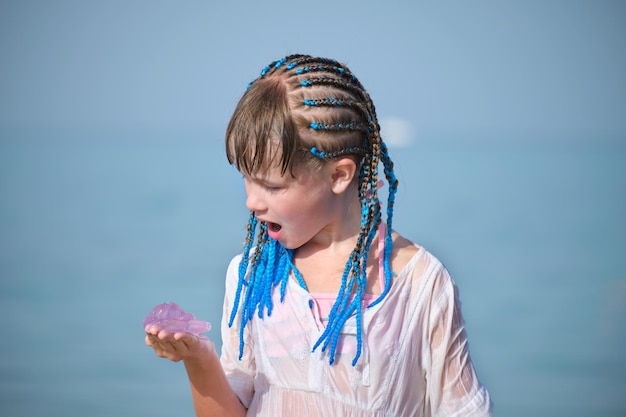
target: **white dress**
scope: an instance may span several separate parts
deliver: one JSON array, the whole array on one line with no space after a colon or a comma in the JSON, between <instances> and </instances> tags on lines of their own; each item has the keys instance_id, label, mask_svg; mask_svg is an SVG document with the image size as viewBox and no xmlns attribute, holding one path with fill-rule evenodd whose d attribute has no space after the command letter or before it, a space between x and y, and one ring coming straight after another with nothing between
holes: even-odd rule
<instances>
[{"instance_id":1,"label":"white dress","mask_svg":"<svg viewBox=\"0 0 626 417\"><path fill-rule=\"evenodd\" d=\"M313 297L292 278L287 285L284 303L279 302L280 292L277 288L273 295L274 308L271 316L260 319L255 315L245 330L244 356L239 361L239 317L235 318L232 329L228 325L238 280L239 255L231 261L227 273L224 312L221 329L223 342L221 361L232 388L248 411L247 416L294 416L298 417L315 416L393 417L402 416L491 416L491 403L488 392L479 382L470 359L456 286L443 265L430 253L421 247L396 278L388 294L381 303L363 311L363 350L356 367L351 364L356 352L356 316L348 318L338 345L334 364L329 366L328 351L311 350L325 328L317 314Z\"/></svg>"}]
</instances>

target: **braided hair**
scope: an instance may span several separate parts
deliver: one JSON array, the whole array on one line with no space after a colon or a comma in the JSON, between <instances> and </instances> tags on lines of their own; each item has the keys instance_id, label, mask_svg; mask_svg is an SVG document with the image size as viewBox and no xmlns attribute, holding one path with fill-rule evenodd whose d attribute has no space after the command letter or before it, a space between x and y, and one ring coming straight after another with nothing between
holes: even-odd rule
<instances>
[{"instance_id":1,"label":"braided hair","mask_svg":"<svg viewBox=\"0 0 626 417\"><path fill-rule=\"evenodd\" d=\"M357 350L352 362L355 366L362 352L362 331L363 297L366 289L368 253L381 221L381 202L378 195L379 165L382 164L389 187L386 208L386 231L383 258L385 285L380 295L368 307L372 307L382 301L390 290L392 277L390 262L392 247L392 225L394 202L398 184L387 148L382 139L374 105L369 95L360 82L345 65L334 60L303 55L291 55L273 62L262 70L259 77L250 83L235 110L226 131L226 152L229 163L245 174L251 175L273 166L279 166L283 175L288 172L293 175L295 165L316 169L329 160L346 156L354 158L359 168L358 195L361 207L360 230L355 247L346 262L336 300L331 310L326 328L313 347L313 351L320 347L324 352L329 348L329 364L334 364L337 345L343 325L350 316L356 315L357 337ZM257 221L256 213L251 212L241 261L239 267L239 279L229 323L231 327L239 311L241 316L240 335L240 359L243 354L245 325L257 314L259 318L272 313L272 294L275 287L280 288L280 301L284 301L285 289L291 273L305 290L306 284L293 262L293 252L268 236L266 223Z\"/></svg>"}]
</instances>

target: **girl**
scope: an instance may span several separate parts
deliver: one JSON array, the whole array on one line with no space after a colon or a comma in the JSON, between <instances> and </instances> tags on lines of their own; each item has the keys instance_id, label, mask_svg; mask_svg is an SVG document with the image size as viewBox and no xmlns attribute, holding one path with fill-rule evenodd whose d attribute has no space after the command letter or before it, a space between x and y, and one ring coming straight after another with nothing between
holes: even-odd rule
<instances>
[{"instance_id":1,"label":"girl","mask_svg":"<svg viewBox=\"0 0 626 417\"><path fill-rule=\"evenodd\" d=\"M250 215L244 252L231 261L227 274L222 330L223 346L220 358L210 340L187 333L170 333L154 325L146 326L146 343L160 356L185 363L197 416L410 416L491 415L490 396L478 380L470 359L456 287L445 268L436 258L392 229L394 199L398 185L386 146L381 137L374 105L365 89L346 66L334 60L295 54L269 64L247 88L235 110L226 131L226 152L228 159L243 175ZM384 177L389 185L384 217L379 196L379 178Z\"/></svg>"}]
</instances>

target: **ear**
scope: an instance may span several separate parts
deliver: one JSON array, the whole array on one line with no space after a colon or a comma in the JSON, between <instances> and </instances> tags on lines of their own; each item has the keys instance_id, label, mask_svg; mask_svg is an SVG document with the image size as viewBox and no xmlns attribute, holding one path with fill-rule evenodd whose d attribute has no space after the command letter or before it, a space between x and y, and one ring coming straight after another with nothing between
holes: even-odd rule
<instances>
[{"instance_id":1,"label":"ear","mask_svg":"<svg viewBox=\"0 0 626 417\"><path fill-rule=\"evenodd\" d=\"M345 157L332 161L331 165L332 173L332 178L331 187L333 192L337 194L343 193L350 185L355 177L357 169L356 164L351 158Z\"/></svg>"}]
</instances>

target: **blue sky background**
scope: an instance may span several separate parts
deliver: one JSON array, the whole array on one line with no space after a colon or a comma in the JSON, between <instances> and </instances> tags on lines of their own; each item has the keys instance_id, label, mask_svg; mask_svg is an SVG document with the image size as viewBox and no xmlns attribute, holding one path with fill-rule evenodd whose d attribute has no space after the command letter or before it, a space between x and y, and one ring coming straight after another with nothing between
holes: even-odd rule
<instances>
[{"instance_id":1,"label":"blue sky background","mask_svg":"<svg viewBox=\"0 0 626 417\"><path fill-rule=\"evenodd\" d=\"M267 63L284 55L299 52L332 57L348 63L373 96L389 140L425 140L452 133L466 140L493 138L515 141L515 137L578 140L582 137L613 138L626 133L626 3L619 1L415 1L323 0L314 2L192 1L25 1L0 2L0 98L0 125L12 127L29 126L125 129L222 130L246 83Z\"/></svg>"},{"instance_id":2,"label":"blue sky background","mask_svg":"<svg viewBox=\"0 0 626 417\"><path fill-rule=\"evenodd\" d=\"M0 337L0 415L57 417L70 414L151 416L192 415L186 378L179 365L157 360L144 345L141 321L154 304L173 300L214 325L220 321L224 271L228 259L241 249L247 215L240 176L226 163L221 145L226 124L247 83L268 63L292 52L322 55L346 62L372 95L401 183L393 225L442 259L459 284L475 363L481 378L494 397L498 416L624 416L626 411L625 356L626 267L622 251L626 244L626 2L605 0L451 1L338 0L300 1L174 1L0 0L0 304L8 314L0 315L0 326L8 337Z\"/></svg>"}]
</instances>

